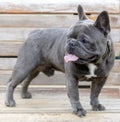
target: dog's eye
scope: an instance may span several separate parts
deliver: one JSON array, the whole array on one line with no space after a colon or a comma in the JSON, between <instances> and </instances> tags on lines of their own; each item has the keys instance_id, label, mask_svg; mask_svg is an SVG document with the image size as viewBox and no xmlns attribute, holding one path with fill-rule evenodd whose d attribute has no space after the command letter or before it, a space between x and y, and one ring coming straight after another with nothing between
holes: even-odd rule
<instances>
[{"instance_id":1,"label":"dog's eye","mask_svg":"<svg viewBox=\"0 0 120 122\"><path fill-rule=\"evenodd\" d=\"M82 43L87 43L88 42L85 38L84 40L83 38Z\"/></svg>"}]
</instances>

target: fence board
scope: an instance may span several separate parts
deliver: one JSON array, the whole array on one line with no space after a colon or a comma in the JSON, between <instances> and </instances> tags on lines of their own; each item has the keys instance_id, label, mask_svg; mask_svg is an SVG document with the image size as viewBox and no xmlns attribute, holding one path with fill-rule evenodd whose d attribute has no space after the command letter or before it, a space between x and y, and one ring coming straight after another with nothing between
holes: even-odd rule
<instances>
[{"instance_id":1,"label":"fence board","mask_svg":"<svg viewBox=\"0 0 120 122\"><path fill-rule=\"evenodd\" d=\"M0 17L0 27L25 27L42 28L49 28L53 27L53 28L57 27L61 27L65 28L69 27L77 21L78 21L78 15L62 14L63 15L55 14L21 14L23 15L19 14L1 14ZM120 15L112 15L114 14L110 15L111 25L112 28L120 28ZM90 18L94 20L96 20L97 14L92 14L88 16Z\"/></svg>"},{"instance_id":2,"label":"fence board","mask_svg":"<svg viewBox=\"0 0 120 122\"><path fill-rule=\"evenodd\" d=\"M30 32L36 29L41 29L39 28L0 28L0 43L2 41L6 42L4 41L25 41L25 40ZM120 29L112 29L111 31L111 35L114 42L120 42Z\"/></svg>"},{"instance_id":3,"label":"fence board","mask_svg":"<svg viewBox=\"0 0 120 122\"><path fill-rule=\"evenodd\" d=\"M0 58L0 70L12 70L15 64L17 59L15 58ZM120 72L120 60L116 60L115 63L115 64L112 70L114 72Z\"/></svg>"},{"instance_id":4,"label":"fence board","mask_svg":"<svg viewBox=\"0 0 120 122\"><path fill-rule=\"evenodd\" d=\"M103 10L107 10L112 13L120 13L119 6L120 1L118 0L99 0L101 1L95 0L89 0L89 3L88 0L63 0L65 1L58 0L54 0L48 1L50 0L37 1L31 0L27 1L21 0L17 1L19 0L10 1L10 3L9 0L2 1L4 0L0 0L1 1L0 8L0 13L75 13L76 11L77 5L79 4L83 5L85 9L87 12L91 12L95 13L100 11Z\"/></svg>"},{"instance_id":5,"label":"fence board","mask_svg":"<svg viewBox=\"0 0 120 122\"><path fill-rule=\"evenodd\" d=\"M24 42L27 37L29 32L36 29L43 28L68 28L78 20L78 16L74 14L78 13L77 12L77 8L78 4L82 4L84 8L86 13L89 14L89 18L95 20L99 13L103 10L107 10L110 14L111 25L112 29L111 34L114 42L120 42L120 0L100 0L102 1L94 0L82 0L67 0L63 1L59 0L53 0L35 1L31 0L27 1L21 0L16 0L9 2L9 0L0 0L0 38L0 56L8 56L12 58L1 58L0 59L0 84L5 84L8 79L15 64L17 58L13 58L10 56L17 56L17 55L22 43ZM48 78L43 75L44 74L40 75L35 79L33 84L52 85L56 84L60 85L64 84L65 80L65 79L64 75L60 73L56 73L55 77ZM120 77L120 61L116 61L115 65L108 79L109 83L107 84L120 85L119 81ZM115 47L116 55L120 55L120 43L115 43ZM39 82L40 79L43 82Z\"/></svg>"},{"instance_id":6,"label":"fence board","mask_svg":"<svg viewBox=\"0 0 120 122\"><path fill-rule=\"evenodd\" d=\"M13 42L9 43L11 42L3 43L5 42L1 43L0 44L0 56L17 56L19 51L22 44L22 42L18 43L17 42L11 43Z\"/></svg>"},{"instance_id":7,"label":"fence board","mask_svg":"<svg viewBox=\"0 0 120 122\"><path fill-rule=\"evenodd\" d=\"M12 70L15 64L17 59L15 58L0 58L0 70Z\"/></svg>"},{"instance_id":8,"label":"fence board","mask_svg":"<svg viewBox=\"0 0 120 122\"><path fill-rule=\"evenodd\" d=\"M0 42L0 56L17 56L21 46L22 46L23 42L22 41L20 42ZM120 43L114 43L115 51L115 56L119 56L120 54Z\"/></svg>"},{"instance_id":9,"label":"fence board","mask_svg":"<svg viewBox=\"0 0 120 122\"><path fill-rule=\"evenodd\" d=\"M48 77L46 76L42 73L41 73L30 83L33 85L65 85L66 77L65 79L65 74L59 72L55 72L55 75L51 77ZM115 73L111 72L107 80L106 85L120 85L120 79L119 81L120 77L120 73ZM0 71L0 85L4 85L7 84L8 81L11 76L12 72L13 71L4 70L6 71ZM81 82L79 83L82 87L82 85L87 85L87 86L91 84L90 82Z\"/></svg>"},{"instance_id":10,"label":"fence board","mask_svg":"<svg viewBox=\"0 0 120 122\"><path fill-rule=\"evenodd\" d=\"M116 56L120 56L120 43L114 43L115 53Z\"/></svg>"}]
</instances>

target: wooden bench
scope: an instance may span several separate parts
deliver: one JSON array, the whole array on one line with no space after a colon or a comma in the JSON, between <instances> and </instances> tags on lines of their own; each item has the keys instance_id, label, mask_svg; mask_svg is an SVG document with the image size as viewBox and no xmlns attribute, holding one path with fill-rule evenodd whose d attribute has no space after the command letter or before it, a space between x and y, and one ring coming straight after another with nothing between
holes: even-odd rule
<instances>
[{"instance_id":1,"label":"wooden bench","mask_svg":"<svg viewBox=\"0 0 120 122\"><path fill-rule=\"evenodd\" d=\"M120 11L119 4L120 0L99 1L95 0L91 0L88 2L87 0L81 1L83 0L78 0L70 1L72 0L59 1L55 1L55 0L47 2L47 0L41 1L43 2L32 1L30 2L22 0L13 2L13 1L9 2L9 0L5 0L7 1L3 3L5 4L0 4L0 84L5 84L11 74L12 71L15 64L18 52L21 46L27 37L28 33L32 31L33 30L40 28L44 29L45 28L67 28L71 26L73 24L78 21L77 10L78 3L79 4L83 5L83 6L87 14L91 19L95 20L99 13L103 10L107 10L110 14L111 26L112 28L111 33L115 47L115 53L117 57L120 53ZM43 75L37 77L37 80L33 81L33 85L35 83L44 85L47 84L55 84L64 84L65 80L64 75L60 73L56 73L54 77L49 79ZM108 80L108 84L120 84L120 62L118 59L116 62L115 60L115 65Z\"/></svg>"},{"instance_id":2,"label":"wooden bench","mask_svg":"<svg viewBox=\"0 0 120 122\"><path fill-rule=\"evenodd\" d=\"M11 74L17 58L18 52L21 46L27 37L28 33L35 29L43 28L68 28L73 24L78 21L77 10L76 11L78 4L82 4L87 14L91 19L95 20L99 13L104 10L108 11L110 15L111 25L112 28L111 33L115 47L115 54L116 56L120 55L120 0L48 0L43 0L38 1L28 0L17 0L11 1L7 0L0 2L0 95L0 109L1 107L0 114L0 122L4 122L15 121L19 122L24 121L28 121L33 122L31 121L50 122L48 121L55 122L78 122L83 121L87 122L89 121L94 122L97 120L101 122L110 121L120 122L120 60L116 60L107 82L102 92L102 102L106 105L107 109L105 112L92 112L88 101L90 89L80 89L80 93L83 106L87 109L88 113L87 117L81 119L72 114L72 110L66 94L65 83L65 75L57 71L54 77L49 78L42 74L35 78L30 86L30 90L33 94L33 99L29 100L21 99L19 95L20 90L20 86L16 89L15 96L17 104L17 108L8 108L4 106L3 100L4 100L6 84ZM83 82L85 83L80 83L80 86L89 87L90 83Z\"/></svg>"}]
</instances>

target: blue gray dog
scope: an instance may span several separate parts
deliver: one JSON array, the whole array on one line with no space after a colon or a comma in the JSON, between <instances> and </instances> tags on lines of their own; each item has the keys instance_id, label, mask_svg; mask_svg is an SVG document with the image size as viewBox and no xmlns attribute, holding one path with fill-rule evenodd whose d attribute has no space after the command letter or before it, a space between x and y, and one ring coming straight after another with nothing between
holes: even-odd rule
<instances>
[{"instance_id":1,"label":"blue gray dog","mask_svg":"<svg viewBox=\"0 0 120 122\"><path fill-rule=\"evenodd\" d=\"M85 116L86 112L82 106L79 99L78 85L79 81L91 81L91 97L90 95L92 110L96 111L100 111L105 110L105 107L99 102L98 98L102 88L106 81L110 71L114 63L114 53L113 44L110 35L110 25L108 13L104 11L100 13L95 21L88 19L84 12L82 7L79 4L78 9L79 21L72 26L68 29L52 29L36 30L30 33L26 41L21 48L19 52L17 62L15 66L11 77L8 83L6 94L6 98L5 105L11 107L15 106L15 103L13 95L15 89L23 80L22 91L22 98L31 98L31 94L28 91L28 87L30 83L39 73L39 72L43 72L45 75L50 76L54 75L55 70L65 73L66 79L67 93L70 100L71 105L73 109L73 112L79 116Z\"/></svg>"}]
</instances>

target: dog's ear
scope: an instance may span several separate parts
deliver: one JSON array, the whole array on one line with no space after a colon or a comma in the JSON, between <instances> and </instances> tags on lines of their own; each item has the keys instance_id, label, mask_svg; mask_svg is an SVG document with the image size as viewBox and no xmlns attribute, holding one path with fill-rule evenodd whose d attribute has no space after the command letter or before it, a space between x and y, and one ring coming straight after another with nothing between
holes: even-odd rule
<instances>
[{"instance_id":1,"label":"dog's ear","mask_svg":"<svg viewBox=\"0 0 120 122\"><path fill-rule=\"evenodd\" d=\"M100 13L95 22L95 26L106 36L110 31L110 25L109 16L107 11L104 11Z\"/></svg>"},{"instance_id":2,"label":"dog's ear","mask_svg":"<svg viewBox=\"0 0 120 122\"><path fill-rule=\"evenodd\" d=\"M88 19L84 12L84 11L81 5L78 5L77 12L78 10L79 20L81 20Z\"/></svg>"}]
</instances>

